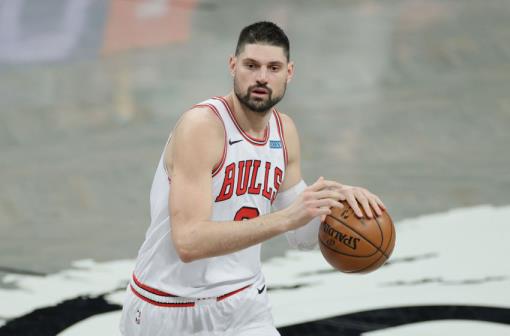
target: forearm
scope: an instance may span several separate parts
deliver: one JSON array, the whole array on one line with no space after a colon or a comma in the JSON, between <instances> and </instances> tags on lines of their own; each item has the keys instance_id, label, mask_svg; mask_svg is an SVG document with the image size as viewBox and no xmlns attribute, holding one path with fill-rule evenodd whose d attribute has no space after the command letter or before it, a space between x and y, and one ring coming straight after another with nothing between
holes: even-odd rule
<instances>
[{"instance_id":1,"label":"forearm","mask_svg":"<svg viewBox=\"0 0 510 336\"><path fill-rule=\"evenodd\" d=\"M297 229L289 231L285 234L289 244L292 248L296 248L300 250L309 250L314 248L318 242L318 234L320 223L320 218L317 217L312 219L309 223ZM297 184L278 195L276 201L273 206L274 210L279 210L288 207L306 187L305 182L301 180Z\"/></svg>"},{"instance_id":2,"label":"forearm","mask_svg":"<svg viewBox=\"0 0 510 336\"><path fill-rule=\"evenodd\" d=\"M242 221L207 221L189 222L183 225L179 225L179 230L172 230L172 238L177 251L184 262L189 262L200 259L223 255L235 252L257 244L283 233L287 231L290 226L292 220L286 215L285 211L279 211L270 214Z\"/></svg>"}]
</instances>

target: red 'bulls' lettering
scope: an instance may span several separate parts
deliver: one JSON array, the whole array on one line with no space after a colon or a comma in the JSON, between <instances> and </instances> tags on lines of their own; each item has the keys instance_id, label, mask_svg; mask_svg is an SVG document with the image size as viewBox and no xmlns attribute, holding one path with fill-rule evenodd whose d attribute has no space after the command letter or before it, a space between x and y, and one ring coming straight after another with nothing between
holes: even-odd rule
<instances>
[{"instance_id":1,"label":"red 'bulls' lettering","mask_svg":"<svg viewBox=\"0 0 510 336\"><path fill-rule=\"evenodd\" d=\"M230 163L225 169L225 176L223 184L220 193L216 199L217 202L225 200L231 198L231 197L233 193L233 187L235 180L235 163Z\"/></svg>"},{"instance_id":2,"label":"red 'bulls' lettering","mask_svg":"<svg viewBox=\"0 0 510 336\"><path fill-rule=\"evenodd\" d=\"M260 183L255 186L255 184L257 180L257 176L259 168L261 164L261 160L253 160L253 170L250 174L250 179L251 181L248 193L253 194L259 194L261 189L261 185ZM252 160L246 160L248 161L252 161Z\"/></svg>"},{"instance_id":3,"label":"red 'bulls' lettering","mask_svg":"<svg viewBox=\"0 0 510 336\"><path fill-rule=\"evenodd\" d=\"M275 199L281 184L283 181L282 182L283 176L283 172L279 167L275 167L274 180L274 186L275 190L272 195L271 199L271 203L273 203Z\"/></svg>"},{"instance_id":4,"label":"red 'bulls' lettering","mask_svg":"<svg viewBox=\"0 0 510 336\"><path fill-rule=\"evenodd\" d=\"M272 189L270 186L268 190L268 184L269 174L271 166L271 164L270 162L266 162L265 167L264 187L262 194L264 197L270 200L271 200L272 193Z\"/></svg>"},{"instance_id":5,"label":"red 'bulls' lettering","mask_svg":"<svg viewBox=\"0 0 510 336\"><path fill-rule=\"evenodd\" d=\"M240 161L238 164L238 170L239 172L236 195L240 196L241 195L246 194L249 181L251 167L253 163L253 161L249 160L247 161Z\"/></svg>"},{"instance_id":6,"label":"red 'bulls' lettering","mask_svg":"<svg viewBox=\"0 0 510 336\"><path fill-rule=\"evenodd\" d=\"M274 176L271 182L271 176L272 166L271 162L265 162L263 171L264 175L263 182L256 183L262 164L261 160L247 160L236 163L232 163L225 167L225 175L222 187L219 194L214 201L219 202L227 200L233 196L234 190L237 196L248 194L261 195L272 202L274 201L283 179L283 170L278 167L274 167Z\"/></svg>"}]
</instances>

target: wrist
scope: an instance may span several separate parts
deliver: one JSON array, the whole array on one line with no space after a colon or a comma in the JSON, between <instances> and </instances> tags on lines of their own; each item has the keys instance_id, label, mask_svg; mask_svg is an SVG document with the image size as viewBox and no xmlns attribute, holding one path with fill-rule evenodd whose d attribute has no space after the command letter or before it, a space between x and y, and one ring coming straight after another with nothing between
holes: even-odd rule
<instances>
[{"instance_id":1,"label":"wrist","mask_svg":"<svg viewBox=\"0 0 510 336\"><path fill-rule=\"evenodd\" d=\"M277 216L277 220L279 233L284 233L293 229L292 220L288 208L287 208L285 209L284 209L274 213L275 216Z\"/></svg>"}]
</instances>

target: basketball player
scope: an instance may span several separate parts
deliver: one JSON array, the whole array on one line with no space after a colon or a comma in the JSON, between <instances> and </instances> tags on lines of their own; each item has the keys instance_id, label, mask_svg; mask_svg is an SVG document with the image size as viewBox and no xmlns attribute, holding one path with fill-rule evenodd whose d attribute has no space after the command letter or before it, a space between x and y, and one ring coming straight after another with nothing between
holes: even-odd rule
<instances>
[{"instance_id":1,"label":"basketball player","mask_svg":"<svg viewBox=\"0 0 510 336\"><path fill-rule=\"evenodd\" d=\"M380 215L385 209L380 199L363 188L347 186L321 177L308 187L302 180L298 134L290 117L275 110L274 106L281 100L294 72L294 65L289 59L289 41L284 32L273 23L259 22L242 29L235 53L229 60L229 67L234 83L233 91L223 97L215 97L202 102L183 114L165 147L155 174L150 196L152 221L138 255L122 314L121 329L123 335L208 335L265 336L280 335L274 326L260 262L260 243L285 232L291 246L301 249L310 249L317 245L320 220L330 213L330 207L343 207L339 200L347 200L358 216L362 216L360 205L369 217Z\"/></svg>"}]
</instances>

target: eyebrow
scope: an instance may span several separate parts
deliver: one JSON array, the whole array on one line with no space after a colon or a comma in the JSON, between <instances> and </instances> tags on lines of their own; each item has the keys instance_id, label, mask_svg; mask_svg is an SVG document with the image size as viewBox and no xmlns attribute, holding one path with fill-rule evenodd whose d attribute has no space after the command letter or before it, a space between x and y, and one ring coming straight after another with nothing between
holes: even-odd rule
<instances>
[{"instance_id":1,"label":"eyebrow","mask_svg":"<svg viewBox=\"0 0 510 336\"><path fill-rule=\"evenodd\" d=\"M244 63L252 62L255 63L259 64L262 63L254 59L250 58L246 58L241 61ZM267 64L272 65L278 65L283 66L284 63L280 61L272 61Z\"/></svg>"}]
</instances>

